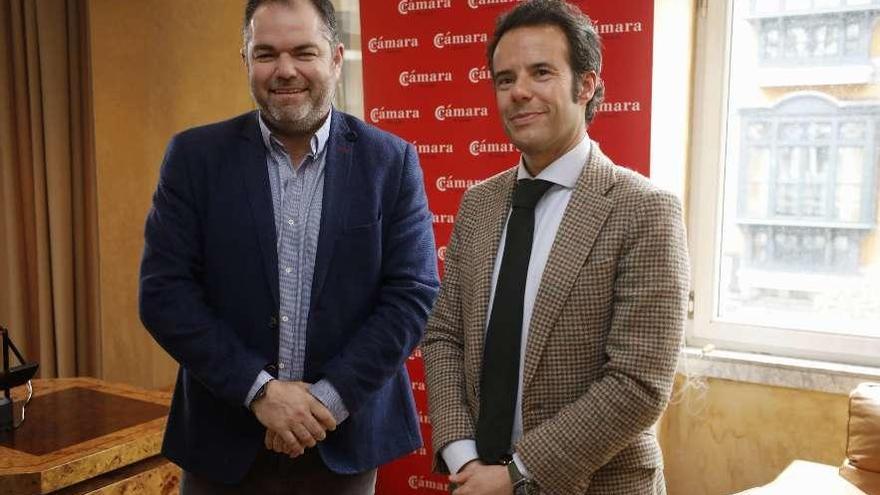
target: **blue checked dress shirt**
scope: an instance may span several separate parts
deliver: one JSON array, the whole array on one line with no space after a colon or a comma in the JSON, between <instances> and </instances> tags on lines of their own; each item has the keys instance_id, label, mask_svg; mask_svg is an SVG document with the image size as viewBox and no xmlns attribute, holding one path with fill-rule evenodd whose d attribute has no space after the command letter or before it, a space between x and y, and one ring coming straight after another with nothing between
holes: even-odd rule
<instances>
[{"instance_id":1,"label":"blue checked dress shirt","mask_svg":"<svg viewBox=\"0 0 880 495\"><path fill-rule=\"evenodd\" d=\"M332 111L325 120L310 141L310 153L295 167L281 142L273 136L260 115L259 122L264 144L267 150L267 161L276 230L279 277L279 339L278 378L287 381L303 380L307 324L323 200L324 171ZM336 389L325 379L310 386L311 393L329 409L338 424L348 417L348 412ZM245 405L249 405L259 388L273 377L263 370L256 379L247 397Z\"/></svg>"}]
</instances>

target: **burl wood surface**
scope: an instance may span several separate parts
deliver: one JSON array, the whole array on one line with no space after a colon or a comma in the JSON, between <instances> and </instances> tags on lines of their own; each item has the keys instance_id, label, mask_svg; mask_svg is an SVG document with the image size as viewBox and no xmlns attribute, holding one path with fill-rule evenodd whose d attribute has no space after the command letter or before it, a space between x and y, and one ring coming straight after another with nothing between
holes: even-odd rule
<instances>
[{"instance_id":1,"label":"burl wood surface","mask_svg":"<svg viewBox=\"0 0 880 495\"><path fill-rule=\"evenodd\" d=\"M131 495L135 494L152 495L178 495L181 472L179 468L160 456L156 456L119 469L110 473L77 484L52 493L52 495Z\"/></svg>"},{"instance_id":2,"label":"burl wood surface","mask_svg":"<svg viewBox=\"0 0 880 495\"><path fill-rule=\"evenodd\" d=\"M146 493L176 493L178 470L158 455L171 393L144 390L122 384L112 384L89 378L34 380L34 397L27 409L26 420L22 427L10 433L0 433L0 494L31 495L52 493L63 488L66 495L93 493L122 493L118 490L108 491L115 484L117 488L129 484L147 489ZM15 391L16 398L21 400L24 389L20 387Z\"/></svg>"}]
</instances>

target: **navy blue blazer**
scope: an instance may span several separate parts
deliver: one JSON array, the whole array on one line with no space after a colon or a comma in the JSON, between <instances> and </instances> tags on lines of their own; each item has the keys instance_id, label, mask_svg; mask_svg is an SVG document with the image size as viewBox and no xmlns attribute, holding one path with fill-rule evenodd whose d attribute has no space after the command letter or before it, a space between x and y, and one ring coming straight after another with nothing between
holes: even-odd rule
<instances>
[{"instance_id":1,"label":"navy blue blazer","mask_svg":"<svg viewBox=\"0 0 880 495\"><path fill-rule=\"evenodd\" d=\"M141 320L156 340L180 365L163 446L163 454L186 470L225 483L241 481L263 445L265 430L243 403L259 371L277 360L279 291L275 226L266 159L256 111L229 120L176 134L168 146L146 224L139 297ZM351 415L317 447L326 464L341 474L365 471L421 447L421 438L410 383L404 363L420 340L438 288L433 231L417 155L411 144L334 109L326 157L323 205L308 323L304 381L313 383L324 377L337 389Z\"/></svg>"}]
</instances>

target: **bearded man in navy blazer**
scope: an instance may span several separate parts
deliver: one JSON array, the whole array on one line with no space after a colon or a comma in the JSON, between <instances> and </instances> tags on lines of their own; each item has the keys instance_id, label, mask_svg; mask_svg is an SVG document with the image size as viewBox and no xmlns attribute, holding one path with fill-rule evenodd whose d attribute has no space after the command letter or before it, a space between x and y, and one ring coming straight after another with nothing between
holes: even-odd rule
<instances>
[{"instance_id":1,"label":"bearded man in navy blazer","mask_svg":"<svg viewBox=\"0 0 880 495\"><path fill-rule=\"evenodd\" d=\"M377 466L421 447L418 420L404 363L420 339L438 288L432 224L414 146L331 107L344 56L330 0L249 0L245 13L243 58L258 111L180 133L169 142L146 226L140 285L140 315L153 337L180 365L162 453L183 468L182 493L305 493L373 494Z\"/></svg>"}]
</instances>

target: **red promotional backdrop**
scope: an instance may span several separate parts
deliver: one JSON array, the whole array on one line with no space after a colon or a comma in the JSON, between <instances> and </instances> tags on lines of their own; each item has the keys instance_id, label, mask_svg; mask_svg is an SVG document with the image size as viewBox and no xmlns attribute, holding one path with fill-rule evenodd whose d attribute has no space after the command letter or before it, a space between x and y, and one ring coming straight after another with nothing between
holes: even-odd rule
<instances>
[{"instance_id":1,"label":"red promotional backdrop","mask_svg":"<svg viewBox=\"0 0 880 495\"><path fill-rule=\"evenodd\" d=\"M497 16L515 5L518 0L373 0L361 3L365 120L415 144L425 176L425 185L434 221L438 260L442 274L444 254L461 196L468 187L516 164L519 154L506 137L499 119L485 53ZM603 44L604 64L601 76L606 85L605 101L588 133L614 161L649 175L653 0L583 0L574 2L597 23ZM423 361L419 350L407 361L426 447L380 469L377 495L449 493L445 477L431 474L431 445Z\"/></svg>"}]
</instances>

